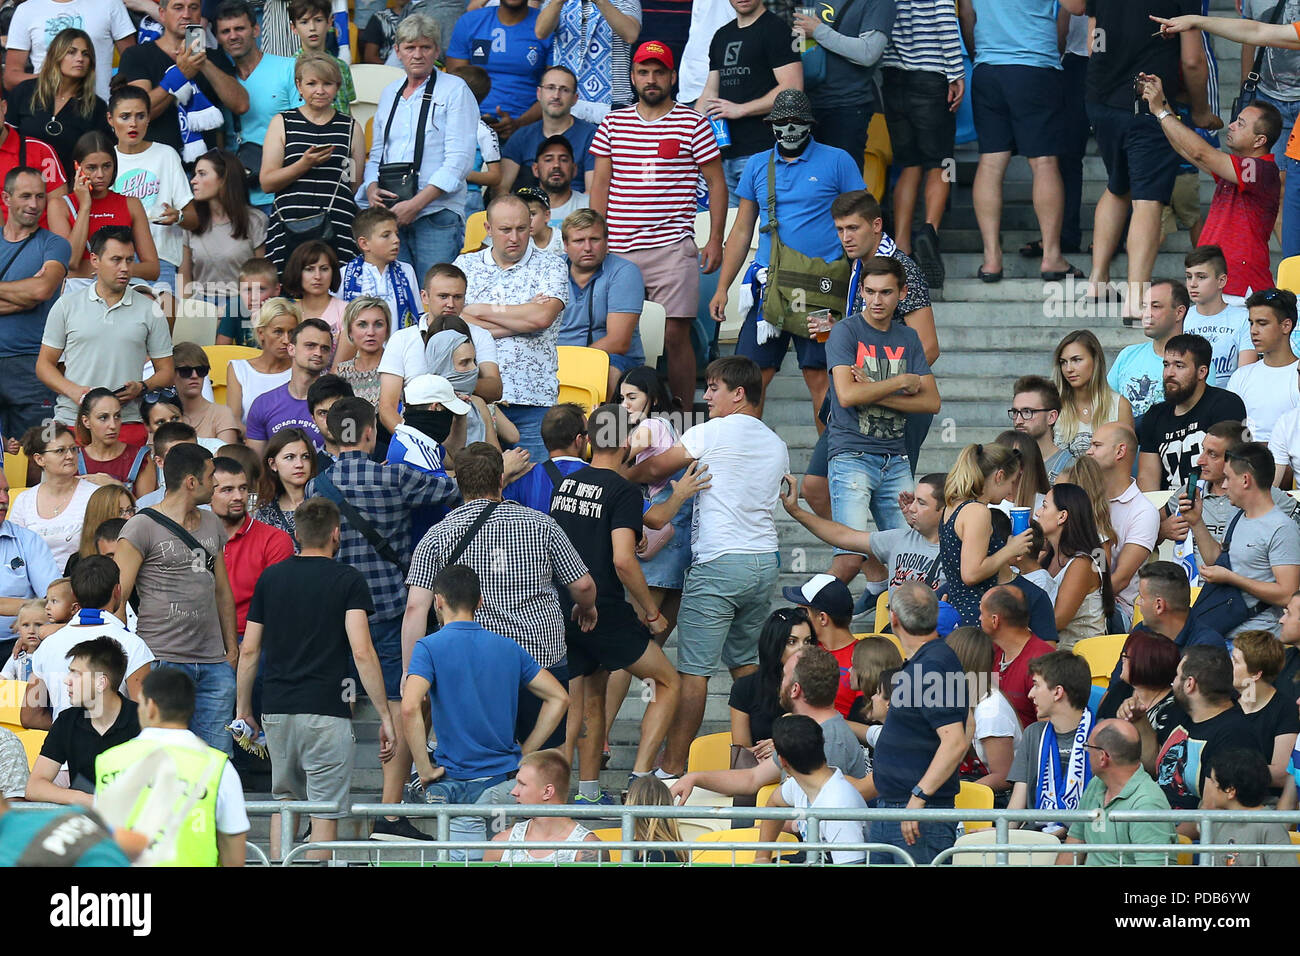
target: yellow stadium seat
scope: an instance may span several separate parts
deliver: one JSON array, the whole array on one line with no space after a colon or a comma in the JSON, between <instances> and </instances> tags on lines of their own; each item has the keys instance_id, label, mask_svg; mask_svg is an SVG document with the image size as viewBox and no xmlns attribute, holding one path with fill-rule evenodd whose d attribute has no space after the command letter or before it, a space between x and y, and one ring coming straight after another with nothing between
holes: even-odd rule
<instances>
[{"instance_id":1,"label":"yellow stadium seat","mask_svg":"<svg viewBox=\"0 0 1300 956\"><path fill-rule=\"evenodd\" d=\"M873 117L869 127L866 149L864 154L863 177L867 188L877 200L882 200L886 189L888 169L893 160L892 147L885 118L883 113L877 113Z\"/></svg>"},{"instance_id":2,"label":"yellow stadium seat","mask_svg":"<svg viewBox=\"0 0 1300 956\"><path fill-rule=\"evenodd\" d=\"M1089 663L1093 685L1104 688L1109 686L1110 676L1119 660L1128 634L1113 634L1079 640L1073 647L1073 652Z\"/></svg>"},{"instance_id":3,"label":"yellow stadium seat","mask_svg":"<svg viewBox=\"0 0 1300 956\"><path fill-rule=\"evenodd\" d=\"M11 492L17 491L27 487L28 457L21 450L14 454L4 453L4 473Z\"/></svg>"},{"instance_id":4,"label":"yellow stadium seat","mask_svg":"<svg viewBox=\"0 0 1300 956\"><path fill-rule=\"evenodd\" d=\"M688 756L688 772L695 772L731 769L731 736L729 731L696 737L691 743Z\"/></svg>"},{"instance_id":5,"label":"yellow stadium seat","mask_svg":"<svg viewBox=\"0 0 1300 956\"><path fill-rule=\"evenodd\" d=\"M1202 590L1202 586L1193 586L1190 590L1190 603L1194 605Z\"/></svg>"},{"instance_id":6,"label":"yellow stadium seat","mask_svg":"<svg viewBox=\"0 0 1300 956\"><path fill-rule=\"evenodd\" d=\"M954 809L967 809L990 810L994 808L994 794L992 789L986 785L961 780L959 791L954 800ZM965 833L993 827L992 821L963 821Z\"/></svg>"},{"instance_id":7,"label":"yellow stadium seat","mask_svg":"<svg viewBox=\"0 0 1300 956\"><path fill-rule=\"evenodd\" d=\"M1300 845L1300 832L1291 829L1288 833L1293 845ZM1297 854L1297 859L1300 860L1300 854Z\"/></svg>"},{"instance_id":8,"label":"yellow stadium seat","mask_svg":"<svg viewBox=\"0 0 1300 956\"><path fill-rule=\"evenodd\" d=\"M755 803L756 807L765 807L772 794L779 789L780 784L768 784L761 788L757 795Z\"/></svg>"},{"instance_id":9,"label":"yellow stadium seat","mask_svg":"<svg viewBox=\"0 0 1300 956\"><path fill-rule=\"evenodd\" d=\"M1300 256L1293 256L1283 260L1278 267L1277 276L1277 287L1300 294Z\"/></svg>"},{"instance_id":10,"label":"yellow stadium seat","mask_svg":"<svg viewBox=\"0 0 1300 956\"><path fill-rule=\"evenodd\" d=\"M606 400L609 374L609 354L603 350L576 346L559 346L557 350L558 356L559 402L574 402L583 406L587 413Z\"/></svg>"},{"instance_id":11,"label":"yellow stadium seat","mask_svg":"<svg viewBox=\"0 0 1300 956\"><path fill-rule=\"evenodd\" d=\"M1185 853L1178 853L1176 857L1176 865L1183 866L1190 866L1194 864L1195 856L1193 853L1187 852ZM1193 840L1186 835L1178 834L1178 845L1193 845Z\"/></svg>"},{"instance_id":12,"label":"yellow stadium seat","mask_svg":"<svg viewBox=\"0 0 1300 956\"><path fill-rule=\"evenodd\" d=\"M465 236L461 252L473 252L482 248L487 234L486 211L474 212L467 218L465 229Z\"/></svg>"},{"instance_id":13,"label":"yellow stadium seat","mask_svg":"<svg viewBox=\"0 0 1300 956\"><path fill-rule=\"evenodd\" d=\"M875 633L883 633L886 627L890 625L889 604L889 595L888 588L879 595L875 608Z\"/></svg>"},{"instance_id":14,"label":"yellow stadium seat","mask_svg":"<svg viewBox=\"0 0 1300 956\"><path fill-rule=\"evenodd\" d=\"M47 731L39 730L23 730L15 732L23 745L27 758L29 770L33 768L47 735Z\"/></svg>"},{"instance_id":15,"label":"yellow stadium seat","mask_svg":"<svg viewBox=\"0 0 1300 956\"><path fill-rule=\"evenodd\" d=\"M23 729L20 719L20 711L25 698L27 687L27 682L18 680L0 680L0 726L6 726L16 732Z\"/></svg>"},{"instance_id":16,"label":"yellow stadium seat","mask_svg":"<svg viewBox=\"0 0 1300 956\"><path fill-rule=\"evenodd\" d=\"M1134 612L1130 627L1131 628L1136 628L1141 622L1143 618L1140 596L1139 596L1134 605Z\"/></svg>"},{"instance_id":17,"label":"yellow stadium seat","mask_svg":"<svg viewBox=\"0 0 1300 956\"><path fill-rule=\"evenodd\" d=\"M361 51L359 41L359 34L355 19L349 18L348 26L350 54L353 61L360 62Z\"/></svg>"},{"instance_id":18,"label":"yellow stadium seat","mask_svg":"<svg viewBox=\"0 0 1300 956\"><path fill-rule=\"evenodd\" d=\"M373 141L373 129L374 117L370 116L365 120L363 129L364 133L364 138L367 156L369 154Z\"/></svg>"},{"instance_id":19,"label":"yellow stadium seat","mask_svg":"<svg viewBox=\"0 0 1300 956\"><path fill-rule=\"evenodd\" d=\"M592 831L600 840L614 842L622 840L622 831L620 827L610 827L597 829ZM615 849L607 849L603 852L607 854L611 862L618 863L622 860L622 851Z\"/></svg>"},{"instance_id":20,"label":"yellow stadium seat","mask_svg":"<svg viewBox=\"0 0 1300 956\"><path fill-rule=\"evenodd\" d=\"M754 863L755 850L705 850L692 851L692 863L713 863L742 865ZM703 834L696 839L696 843L725 842L757 842L759 838L759 827L721 830ZM798 840L794 835L784 831L779 833L776 842L796 844L788 851L791 855L798 852ZM775 852L779 855L784 855L788 852L783 849Z\"/></svg>"},{"instance_id":21,"label":"yellow stadium seat","mask_svg":"<svg viewBox=\"0 0 1300 956\"><path fill-rule=\"evenodd\" d=\"M213 386L214 399L217 404L224 404L226 395L227 373L229 362L236 359L252 359L261 353L259 349L233 345L209 345L203 348L210 364L209 378Z\"/></svg>"}]
</instances>

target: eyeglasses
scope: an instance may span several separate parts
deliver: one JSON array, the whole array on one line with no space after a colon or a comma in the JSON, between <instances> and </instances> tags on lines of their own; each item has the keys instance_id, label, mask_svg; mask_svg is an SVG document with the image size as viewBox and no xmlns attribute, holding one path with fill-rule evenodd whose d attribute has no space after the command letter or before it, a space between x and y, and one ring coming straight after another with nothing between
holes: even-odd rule
<instances>
[{"instance_id":1,"label":"eyeglasses","mask_svg":"<svg viewBox=\"0 0 1300 956\"><path fill-rule=\"evenodd\" d=\"M126 519L132 517L136 514L136 509L133 507L125 507L119 509L119 517Z\"/></svg>"},{"instance_id":2,"label":"eyeglasses","mask_svg":"<svg viewBox=\"0 0 1300 956\"><path fill-rule=\"evenodd\" d=\"M47 455L71 456L76 454L78 448L74 445L69 446L44 449L41 453Z\"/></svg>"},{"instance_id":3,"label":"eyeglasses","mask_svg":"<svg viewBox=\"0 0 1300 956\"><path fill-rule=\"evenodd\" d=\"M1052 410L1045 408L1012 408L1007 410L1007 414L1009 419L1014 422L1020 419L1028 419L1039 413Z\"/></svg>"},{"instance_id":4,"label":"eyeglasses","mask_svg":"<svg viewBox=\"0 0 1300 956\"><path fill-rule=\"evenodd\" d=\"M543 92L549 94L561 93L566 95L574 93L575 89L571 87L553 84L548 84L540 87Z\"/></svg>"},{"instance_id":5,"label":"eyeglasses","mask_svg":"<svg viewBox=\"0 0 1300 956\"><path fill-rule=\"evenodd\" d=\"M173 404L177 401L178 394L176 389L173 385L147 391L142 398L143 402L146 406L150 406L162 402Z\"/></svg>"},{"instance_id":6,"label":"eyeglasses","mask_svg":"<svg viewBox=\"0 0 1300 956\"><path fill-rule=\"evenodd\" d=\"M210 370L209 366L176 365L174 370L177 375L183 378L187 378L195 376L207 376Z\"/></svg>"},{"instance_id":7,"label":"eyeglasses","mask_svg":"<svg viewBox=\"0 0 1300 956\"><path fill-rule=\"evenodd\" d=\"M1090 743L1086 743L1082 745L1084 748L1097 750L1103 753L1109 753L1102 747Z\"/></svg>"}]
</instances>

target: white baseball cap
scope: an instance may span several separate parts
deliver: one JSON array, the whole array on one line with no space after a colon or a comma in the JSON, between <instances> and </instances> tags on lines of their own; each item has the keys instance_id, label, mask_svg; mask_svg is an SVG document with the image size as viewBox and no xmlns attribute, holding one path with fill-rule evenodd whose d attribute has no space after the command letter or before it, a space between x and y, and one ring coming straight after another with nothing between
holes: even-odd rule
<instances>
[{"instance_id":1,"label":"white baseball cap","mask_svg":"<svg viewBox=\"0 0 1300 956\"><path fill-rule=\"evenodd\" d=\"M406 386L404 392L405 404L413 406L421 406L437 403L457 415L466 415L470 409L470 405L457 396L451 383L444 377L431 374L424 374L415 377Z\"/></svg>"}]
</instances>

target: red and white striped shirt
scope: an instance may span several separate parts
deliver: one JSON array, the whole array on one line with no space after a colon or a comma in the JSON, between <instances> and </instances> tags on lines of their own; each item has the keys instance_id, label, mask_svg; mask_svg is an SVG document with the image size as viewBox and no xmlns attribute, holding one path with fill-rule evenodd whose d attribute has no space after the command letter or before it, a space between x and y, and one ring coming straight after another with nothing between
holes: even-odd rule
<instances>
[{"instance_id":1,"label":"red and white striped shirt","mask_svg":"<svg viewBox=\"0 0 1300 956\"><path fill-rule=\"evenodd\" d=\"M645 121L634 106L613 110L602 121L589 148L592 155L611 157L612 170L607 209L610 252L620 253L667 246L695 235L696 187L701 166L721 156L711 127L703 115L679 103L663 117L653 121Z\"/></svg>"}]
</instances>

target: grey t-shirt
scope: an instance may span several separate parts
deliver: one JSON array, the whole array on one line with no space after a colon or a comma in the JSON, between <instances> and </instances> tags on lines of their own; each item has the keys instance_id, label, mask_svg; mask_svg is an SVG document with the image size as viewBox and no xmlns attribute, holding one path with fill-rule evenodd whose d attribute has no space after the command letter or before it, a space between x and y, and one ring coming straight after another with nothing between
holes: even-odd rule
<instances>
[{"instance_id":1,"label":"grey t-shirt","mask_svg":"<svg viewBox=\"0 0 1300 956\"><path fill-rule=\"evenodd\" d=\"M870 381L880 382L905 372L925 376L932 374L916 331L905 325L893 323L888 331L882 332L872 327L860 315L852 315L834 325L826 345L827 369L833 370L840 366L860 366ZM830 386L829 457L847 453L865 453L879 455L905 455L904 429L905 413L880 405L842 407L835 394L833 377Z\"/></svg>"},{"instance_id":2,"label":"grey t-shirt","mask_svg":"<svg viewBox=\"0 0 1300 956\"><path fill-rule=\"evenodd\" d=\"M1230 557L1233 571L1251 580L1275 582L1272 566L1300 565L1300 528L1277 508L1273 508L1263 516L1253 519L1243 516L1236 524L1230 544ZM1229 638L1247 630L1267 630L1276 634L1280 628L1281 608L1267 604L1260 613L1249 619L1233 631ZM1255 600L1247 594L1247 602Z\"/></svg>"},{"instance_id":3,"label":"grey t-shirt","mask_svg":"<svg viewBox=\"0 0 1300 956\"><path fill-rule=\"evenodd\" d=\"M196 554L179 538L145 514L137 514L128 520L120 535L144 556L134 587L140 598L137 633L159 660L180 663L214 663L224 660L226 655L216 604L215 577L207 568L204 554ZM228 538L223 523L212 512L200 510L200 526L192 535L212 556L220 555Z\"/></svg>"},{"instance_id":4,"label":"grey t-shirt","mask_svg":"<svg viewBox=\"0 0 1300 956\"><path fill-rule=\"evenodd\" d=\"M1032 807L1035 801L1035 792L1038 773L1039 750L1047 722L1040 720L1026 727L1020 742L1015 748L1013 759L1007 778L1010 783L1023 782L1028 784L1027 804ZM1061 767L1068 766L1073 738L1072 734L1063 734L1057 733L1057 744Z\"/></svg>"},{"instance_id":5,"label":"grey t-shirt","mask_svg":"<svg viewBox=\"0 0 1300 956\"><path fill-rule=\"evenodd\" d=\"M867 772L866 751L843 717L837 713L821 724L824 741L824 752L827 763L830 767L839 769L847 777L862 778ZM772 754L773 762L780 766L777 754Z\"/></svg>"},{"instance_id":6,"label":"grey t-shirt","mask_svg":"<svg viewBox=\"0 0 1300 956\"><path fill-rule=\"evenodd\" d=\"M1278 48L1266 48L1261 64L1258 91L1272 98L1284 101L1300 100L1300 52ZM1279 0L1242 0L1242 17L1264 22L1269 21ZM1300 22L1300 0L1281 0L1285 6L1276 22L1286 24ZM1278 148L1279 154L1285 148L1283 142Z\"/></svg>"},{"instance_id":7,"label":"grey t-shirt","mask_svg":"<svg viewBox=\"0 0 1300 956\"><path fill-rule=\"evenodd\" d=\"M1202 507L1202 519L1211 536L1218 542L1222 542L1228 524L1239 509L1233 506L1226 495L1204 495ZM1270 489L1275 506L1300 528L1300 503L1282 490L1274 487ZM1166 506L1166 511L1172 515L1177 511L1178 499L1187 494L1186 483L1170 499ZM1193 540L1195 555L1198 565L1204 563L1199 549Z\"/></svg>"},{"instance_id":8,"label":"grey t-shirt","mask_svg":"<svg viewBox=\"0 0 1300 956\"><path fill-rule=\"evenodd\" d=\"M939 542L930 542L920 533L910 526L891 530L872 532L869 543L870 554L887 567L886 585L890 590L907 581L925 581L934 566L939 555ZM944 579L941 566L935 569L936 577L935 587L938 591Z\"/></svg>"},{"instance_id":9,"label":"grey t-shirt","mask_svg":"<svg viewBox=\"0 0 1300 956\"><path fill-rule=\"evenodd\" d=\"M1250 821L1239 823L1222 823L1215 826L1212 833L1214 844L1261 845L1292 845L1285 824L1277 822L1270 823ZM1241 853L1225 854L1229 858L1221 861L1216 854L1211 854L1211 866L1227 865L1246 866L1293 867L1300 865L1296 852L1283 853Z\"/></svg>"}]
</instances>

